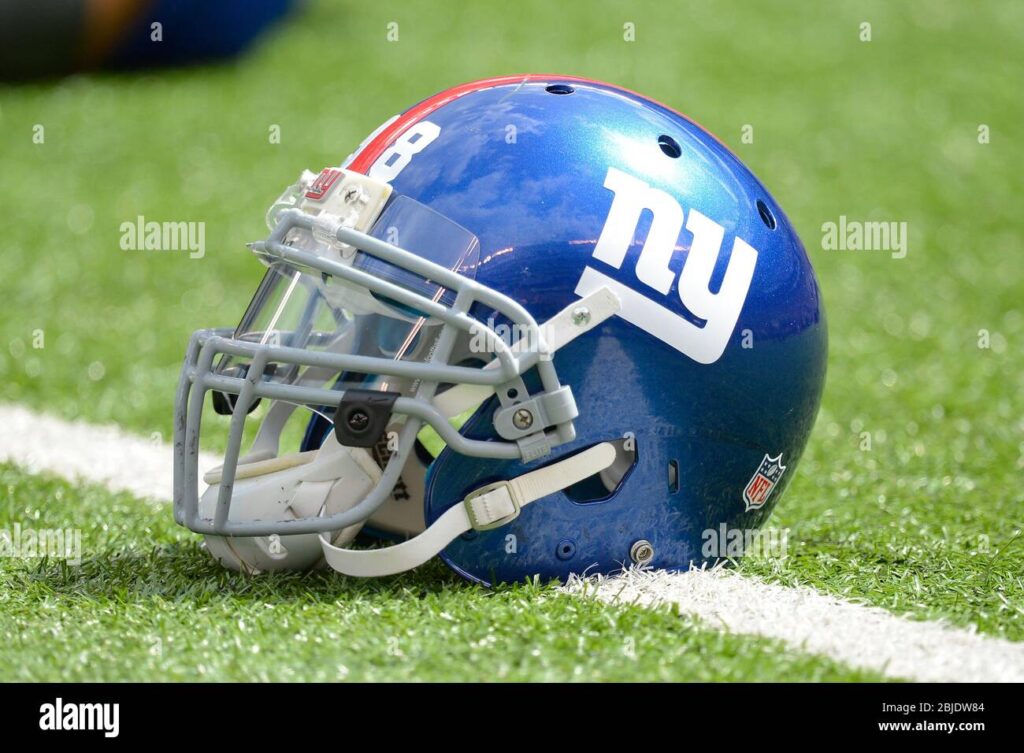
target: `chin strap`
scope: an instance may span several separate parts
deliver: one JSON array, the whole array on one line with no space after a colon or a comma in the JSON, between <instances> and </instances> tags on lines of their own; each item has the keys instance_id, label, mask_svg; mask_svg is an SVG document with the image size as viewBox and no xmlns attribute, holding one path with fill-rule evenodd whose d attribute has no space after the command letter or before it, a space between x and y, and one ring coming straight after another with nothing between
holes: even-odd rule
<instances>
[{"instance_id":1,"label":"chin strap","mask_svg":"<svg viewBox=\"0 0 1024 753\"><path fill-rule=\"evenodd\" d=\"M616 458L614 444L604 442L577 454L512 479L488 484L473 491L460 503L449 509L422 533L402 543L381 549L355 550L338 547L331 544L327 534L319 534L326 561L333 569L347 575L365 577L385 576L407 571L426 562L438 554L458 537L470 530L485 531L505 525L518 517L522 508L598 473L611 465Z\"/></svg>"}]
</instances>

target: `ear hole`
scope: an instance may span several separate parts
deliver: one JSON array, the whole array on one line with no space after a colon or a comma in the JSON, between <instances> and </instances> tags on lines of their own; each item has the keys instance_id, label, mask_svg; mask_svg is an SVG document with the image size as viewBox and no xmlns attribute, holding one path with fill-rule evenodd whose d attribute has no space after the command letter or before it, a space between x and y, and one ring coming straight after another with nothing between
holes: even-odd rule
<instances>
[{"instance_id":1,"label":"ear hole","mask_svg":"<svg viewBox=\"0 0 1024 753\"><path fill-rule=\"evenodd\" d=\"M679 472L678 463L674 458L668 462L668 490L670 494L674 494L678 492L679 488Z\"/></svg>"},{"instance_id":2,"label":"ear hole","mask_svg":"<svg viewBox=\"0 0 1024 753\"><path fill-rule=\"evenodd\" d=\"M566 488L564 492L572 501L582 504L597 502L607 499L616 493L635 466L637 461L636 438L631 437L613 441L617 457L609 467L600 472Z\"/></svg>"}]
</instances>

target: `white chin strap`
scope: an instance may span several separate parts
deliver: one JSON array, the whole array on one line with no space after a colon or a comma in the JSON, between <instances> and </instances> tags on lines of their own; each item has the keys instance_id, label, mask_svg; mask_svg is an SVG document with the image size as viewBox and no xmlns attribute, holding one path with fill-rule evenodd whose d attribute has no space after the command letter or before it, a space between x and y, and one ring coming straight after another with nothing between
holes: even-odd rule
<instances>
[{"instance_id":1,"label":"white chin strap","mask_svg":"<svg viewBox=\"0 0 1024 753\"><path fill-rule=\"evenodd\" d=\"M374 550L352 550L337 546L324 534L320 535L325 561L335 570L348 575L366 577L385 576L413 569L437 555L458 537L472 529L482 531L502 526L516 519L523 507L610 468L617 457L613 444L603 443L573 456L507 481L502 481L479 488L446 512L430 527L401 544ZM601 287L562 310L542 325L542 333L549 352L554 353L579 336L591 330L618 312L622 306L619 299L608 287ZM435 397L434 406L449 419L477 407L493 394L493 388L488 386L460 384ZM523 343L512 345L513 353L522 349ZM496 359L484 368L497 367Z\"/></svg>"},{"instance_id":2,"label":"white chin strap","mask_svg":"<svg viewBox=\"0 0 1024 753\"><path fill-rule=\"evenodd\" d=\"M325 533L319 536L326 562L335 570L349 576L374 577L396 574L415 568L437 555L458 537L470 530L485 531L505 525L518 517L523 507L601 472L614 462L616 454L613 444L605 442L565 459L509 480L496 482L474 490L464 500L447 511L422 533L400 544L380 549L353 550L335 546Z\"/></svg>"}]
</instances>

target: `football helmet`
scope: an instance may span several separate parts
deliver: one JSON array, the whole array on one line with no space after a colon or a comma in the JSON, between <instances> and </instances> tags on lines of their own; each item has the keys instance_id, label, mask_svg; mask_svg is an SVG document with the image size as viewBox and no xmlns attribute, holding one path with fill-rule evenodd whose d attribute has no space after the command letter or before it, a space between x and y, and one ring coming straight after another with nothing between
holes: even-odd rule
<instances>
[{"instance_id":1,"label":"football helmet","mask_svg":"<svg viewBox=\"0 0 1024 753\"><path fill-rule=\"evenodd\" d=\"M759 527L794 474L816 416L825 378L827 335L820 293L810 262L793 226L765 188L727 147L687 117L642 95L605 83L564 76L516 75L465 84L434 95L383 124L338 166L303 174L269 208L270 237L249 247L268 269L237 328L198 330L189 342L175 402L175 518L205 538L209 551L227 567L251 572L327 565L349 575L376 576L406 571L438 555L461 576L483 583L613 572L631 564L678 570L716 558L703 547L709 532ZM206 473L201 495L198 461L207 392L216 412L229 416L223 465Z\"/></svg>"}]
</instances>

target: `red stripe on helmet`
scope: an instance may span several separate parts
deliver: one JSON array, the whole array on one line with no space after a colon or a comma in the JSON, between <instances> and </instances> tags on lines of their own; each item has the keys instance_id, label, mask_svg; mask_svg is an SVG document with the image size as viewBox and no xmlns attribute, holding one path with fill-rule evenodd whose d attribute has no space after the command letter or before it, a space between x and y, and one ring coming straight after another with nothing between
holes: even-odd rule
<instances>
[{"instance_id":1,"label":"red stripe on helmet","mask_svg":"<svg viewBox=\"0 0 1024 753\"><path fill-rule=\"evenodd\" d=\"M372 140L351 162L348 169L365 174L379 157L408 129L434 111L455 99L469 93L499 86L540 81L585 83L605 87L635 96L653 103L696 125L728 148L720 139L696 121L675 109L644 95L617 85L582 77L551 74L517 74L483 79L459 85L445 90L419 103L406 111Z\"/></svg>"},{"instance_id":2,"label":"red stripe on helmet","mask_svg":"<svg viewBox=\"0 0 1024 753\"><path fill-rule=\"evenodd\" d=\"M468 93L497 86L531 80L534 76L526 75L513 75L475 81L447 89L417 104L405 112L379 134L353 159L348 169L365 174L386 149L399 137L413 125L423 119L429 114L451 101Z\"/></svg>"}]
</instances>

